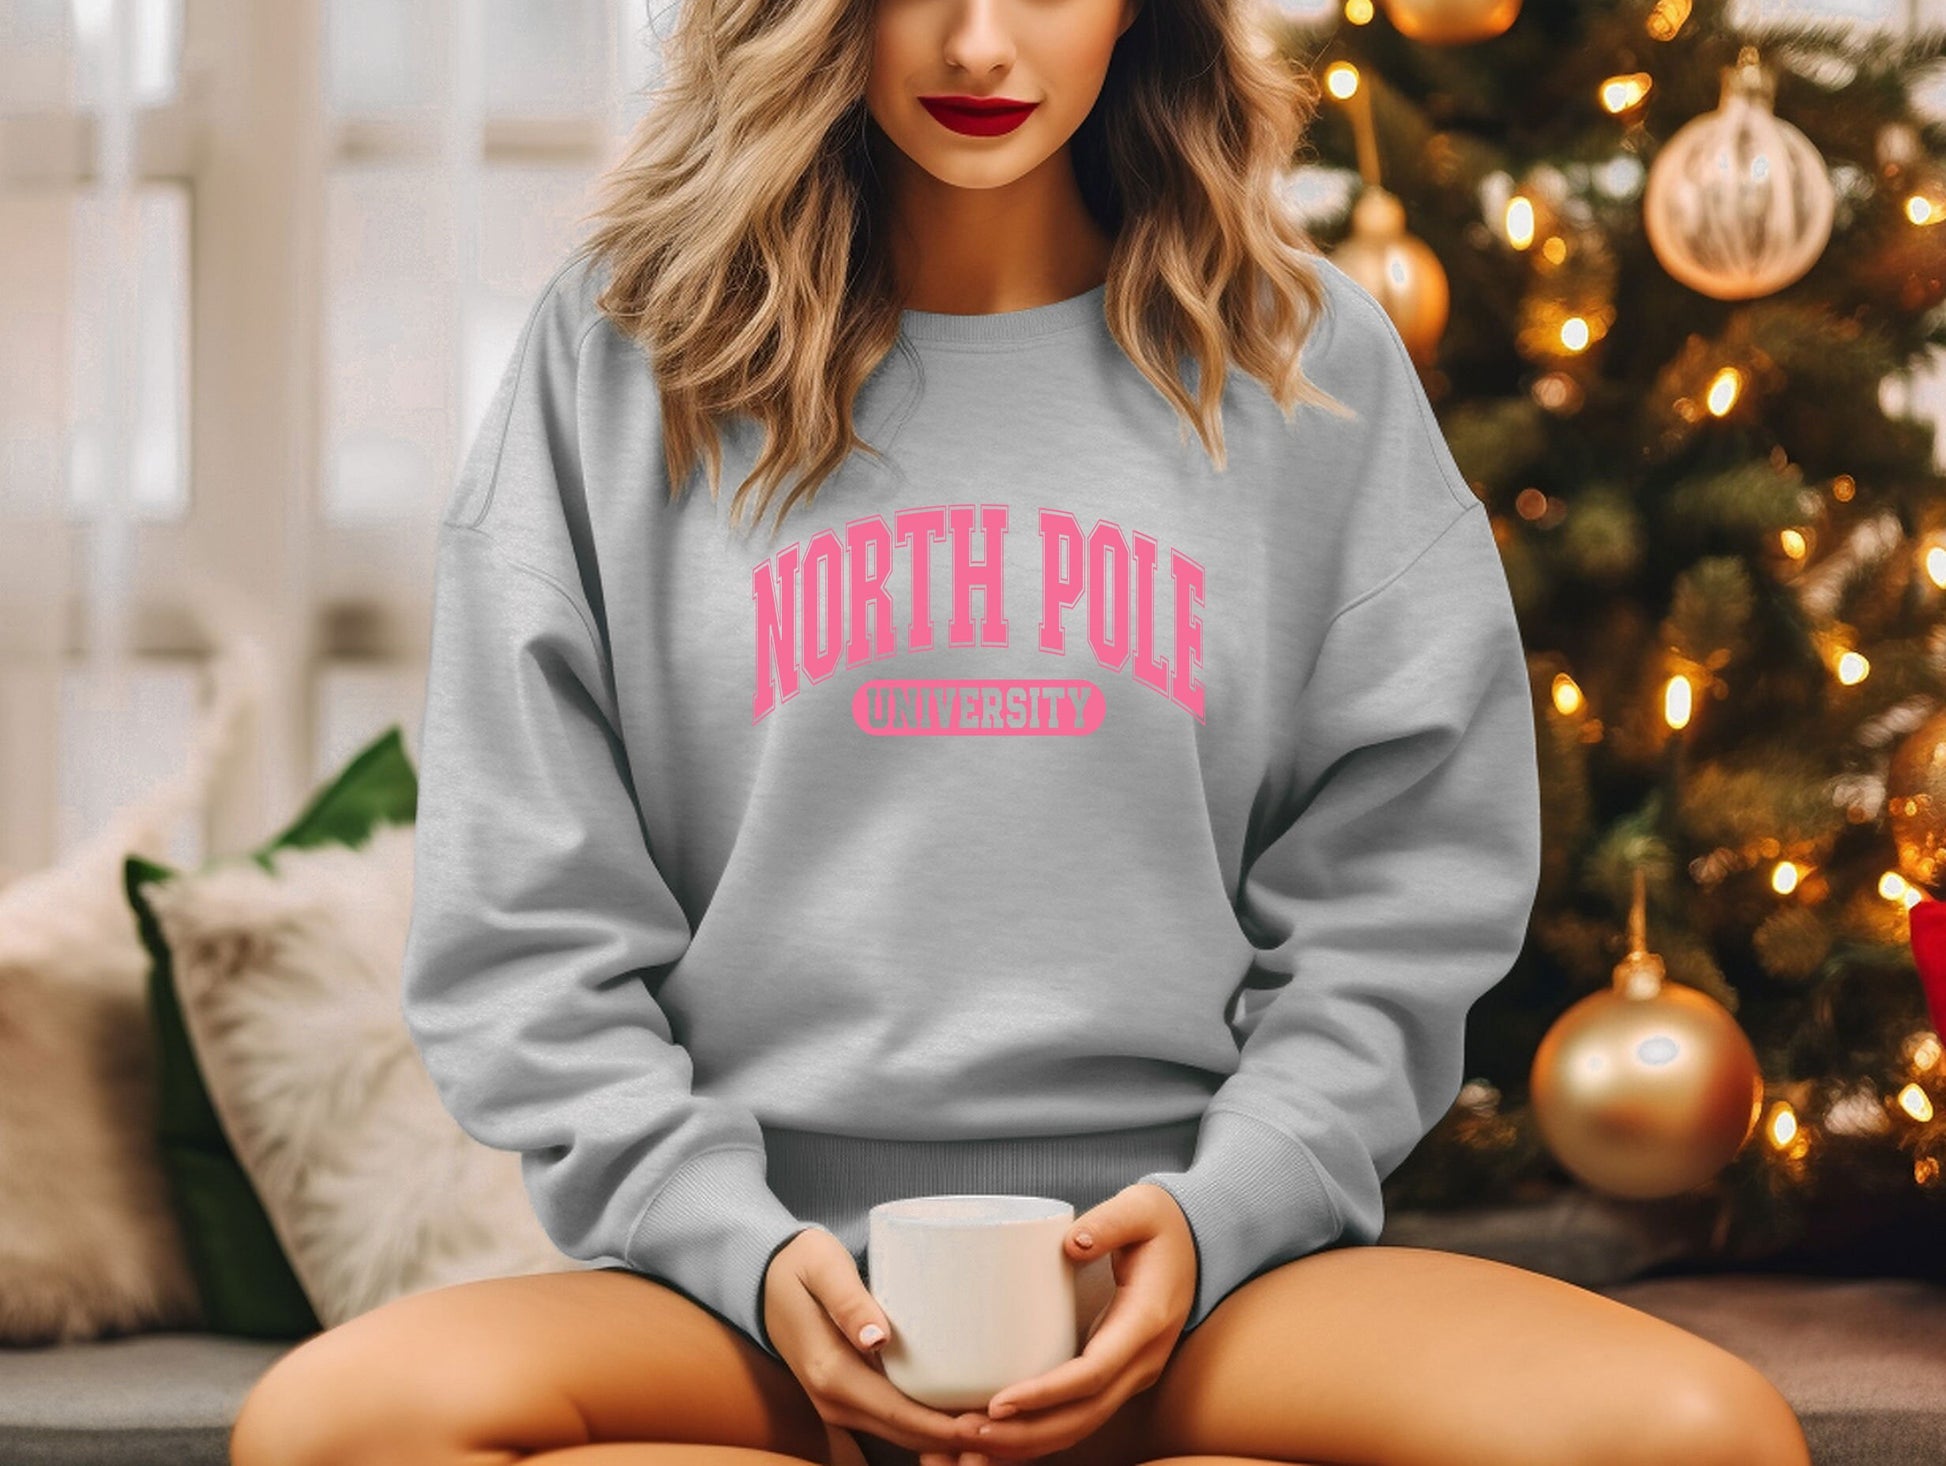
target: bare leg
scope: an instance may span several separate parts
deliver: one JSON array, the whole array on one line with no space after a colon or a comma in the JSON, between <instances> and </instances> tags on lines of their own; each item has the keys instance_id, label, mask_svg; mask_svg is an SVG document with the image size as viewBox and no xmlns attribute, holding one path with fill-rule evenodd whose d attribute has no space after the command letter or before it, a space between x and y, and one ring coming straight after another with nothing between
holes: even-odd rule
<instances>
[{"instance_id":1,"label":"bare leg","mask_svg":"<svg viewBox=\"0 0 1946 1466\"><path fill-rule=\"evenodd\" d=\"M610 1441L598 1447L571 1447L566 1450L546 1450L527 1459L545 1466L802 1466L803 1456L778 1456L774 1450L750 1450L744 1447L679 1447Z\"/></svg>"},{"instance_id":2,"label":"bare leg","mask_svg":"<svg viewBox=\"0 0 1946 1466\"><path fill-rule=\"evenodd\" d=\"M624 1444L609 1444L573 1448L526 1458L534 1466L765 1466L797 1459L731 1447ZM1297 1463L1265 1462L1257 1458L1203 1455L1166 1458L1143 1466L1297 1466Z\"/></svg>"},{"instance_id":3,"label":"bare leg","mask_svg":"<svg viewBox=\"0 0 1946 1466\"><path fill-rule=\"evenodd\" d=\"M786 1462L801 1466L802 1458L739 1447L696 1445L633 1443L601 1443L546 1452L524 1458L523 1466L785 1466ZM831 1466L867 1466L846 1432L833 1429L834 1449Z\"/></svg>"},{"instance_id":4,"label":"bare leg","mask_svg":"<svg viewBox=\"0 0 1946 1466\"><path fill-rule=\"evenodd\" d=\"M607 1443L570 1448L527 1457L526 1461L543 1466L787 1466L799 1466L801 1458L739 1447L669 1444Z\"/></svg>"},{"instance_id":5,"label":"bare leg","mask_svg":"<svg viewBox=\"0 0 1946 1466\"><path fill-rule=\"evenodd\" d=\"M585 1459L577 1448L604 1442L669 1442L638 1455L593 1453L589 1461L745 1466L808 1461L824 1466L864 1466L849 1432L827 1428L793 1374L735 1329L677 1291L649 1277L620 1270L580 1270L468 1282L406 1296L309 1338L275 1363L246 1397L230 1438L232 1466L493 1466L566 1452L568 1463Z\"/></svg>"},{"instance_id":6,"label":"bare leg","mask_svg":"<svg viewBox=\"0 0 1946 1466\"><path fill-rule=\"evenodd\" d=\"M1381 1463L1385 1466L1740 1466L1809 1466L1809 1451L1789 1404L1755 1368L1701 1337L1600 1294L1511 1265L1431 1249L1355 1245L1312 1254L1266 1272L1239 1287L1179 1344L1154 1386L1145 1460L1238 1456L1278 1462Z\"/></svg>"}]
</instances>

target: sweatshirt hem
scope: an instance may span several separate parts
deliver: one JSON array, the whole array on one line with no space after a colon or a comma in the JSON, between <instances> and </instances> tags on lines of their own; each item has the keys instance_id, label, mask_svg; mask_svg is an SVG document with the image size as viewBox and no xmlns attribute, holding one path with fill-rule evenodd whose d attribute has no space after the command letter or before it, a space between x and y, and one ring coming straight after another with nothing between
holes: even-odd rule
<instances>
[{"instance_id":1,"label":"sweatshirt hem","mask_svg":"<svg viewBox=\"0 0 1946 1466\"><path fill-rule=\"evenodd\" d=\"M1185 1169L1194 1154L1201 1115L1181 1120L1104 1131L952 1140L875 1138L763 1125L770 1188L794 1215L825 1227L839 1237L864 1270L870 1207L884 1201L931 1195L976 1194L1035 1195L1070 1202L1077 1215L1120 1191L1148 1171Z\"/></svg>"}]
</instances>

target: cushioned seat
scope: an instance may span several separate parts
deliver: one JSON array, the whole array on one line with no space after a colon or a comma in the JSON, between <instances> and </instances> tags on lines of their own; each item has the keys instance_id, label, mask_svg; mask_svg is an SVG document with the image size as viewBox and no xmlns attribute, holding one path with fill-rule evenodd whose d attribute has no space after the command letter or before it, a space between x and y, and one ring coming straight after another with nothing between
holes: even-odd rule
<instances>
[{"instance_id":1,"label":"cushioned seat","mask_svg":"<svg viewBox=\"0 0 1946 1466\"><path fill-rule=\"evenodd\" d=\"M1935 1466L1946 1459L1946 1285L1903 1279L1843 1279L1759 1274L1722 1274L1637 1280L1599 1290L1683 1326L1750 1360L1780 1387L1803 1419L1816 1466ZM8 1466L225 1466L228 1428L250 1385L287 1346L180 1332L36 1350L0 1349L0 1462Z\"/></svg>"},{"instance_id":2,"label":"cushioned seat","mask_svg":"<svg viewBox=\"0 0 1946 1466\"><path fill-rule=\"evenodd\" d=\"M36 1349L0 1348L0 1461L7 1466L226 1466L228 1430L249 1388L290 1345L200 1333L155 1333Z\"/></svg>"}]
</instances>

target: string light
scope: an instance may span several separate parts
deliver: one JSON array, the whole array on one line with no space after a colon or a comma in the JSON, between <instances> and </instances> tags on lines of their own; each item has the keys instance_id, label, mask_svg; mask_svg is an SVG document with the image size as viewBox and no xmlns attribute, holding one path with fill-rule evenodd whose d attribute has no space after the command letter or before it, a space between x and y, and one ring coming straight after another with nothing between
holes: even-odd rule
<instances>
[{"instance_id":1,"label":"string light","mask_svg":"<svg viewBox=\"0 0 1946 1466\"><path fill-rule=\"evenodd\" d=\"M1646 21L1646 29L1651 38L1660 41L1673 40L1689 18L1692 0L1658 0Z\"/></svg>"},{"instance_id":2,"label":"string light","mask_svg":"<svg viewBox=\"0 0 1946 1466\"><path fill-rule=\"evenodd\" d=\"M1932 1103L1926 1091L1917 1082L1909 1082L1899 1090L1897 1101L1901 1109L1916 1121L1923 1123L1932 1120L1934 1113Z\"/></svg>"},{"instance_id":3,"label":"string light","mask_svg":"<svg viewBox=\"0 0 1946 1466\"><path fill-rule=\"evenodd\" d=\"M1551 690L1553 703L1557 711L1564 716L1571 716L1581 711L1585 705L1585 699L1579 686L1571 676L1563 672L1554 677Z\"/></svg>"},{"instance_id":4,"label":"string light","mask_svg":"<svg viewBox=\"0 0 1946 1466\"><path fill-rule=\"evenodd\" d=\"M1570 352L1578 353L1586 349L1592 338L1592 331L1586 319L1579 316L1570 316L1561 324L1560 337L1563 347Z\"/></svg>"},{"instance_id":5,"label":"string light","mask_svg":"<svg viewBox=\"0 0 1946 1466\"><path fill-rule=\"evenodd\" d=\"M1839 502L1848 503L1854 496L1856 488L1855 480L1849 475L1841 474L1832 479L1831 490L1834 498Z\"/></svg>"},{"instance_id":6,"label":"string light","mask_svg":"<svg viewBox=\"0 0 1946 1466\"><path fill-rule=\"evenodd\" d=\"M1712 415L1720 418L1726 415L1735 405L1741 393L1744 379L1742 373L1735 366L1726 366L1716 373L1705 393L1705 404Z\"/></svg>"},{"instance_id":7,"label":"string light","mask_svg":"<svg viewBox=\"0 0 1946 1466\"><path fill-rule=\"evenodd\" d=\"M1802 559L1807 551L1807 543L1802 531L1792 528L1787 528L1779 532L1780 549L1790 558L1794 560Z\"/></svg>"},{"instance_id":8,"label":"string light","mask_svg":"<svg viewBox=\"0 0 1946 1466\"><path fill-rule=\"evenodd\" d=\"M1888 870L1880 876L1877 888L1880 895L1889 901L1902 905L1909 910L1925 898L1920 890L1906 881L1902 874L1895 870Z\"/></svg>"},{"instance_id":9,"label":"string light","mask_svg":"<svg viewBox=\"0 0 1946 1466\"><path fill-rule=\"evenodd\" d=\"M1514 249L1524 251L1532 244L1535 233L1535 214L1532 200L1521 194L1515 194L1507 202L1504 218L1506 237Z\"/></svg>"},{"instance_id":10,"label":"string light","mask_svg":"<svg viewBox=\"0 0 1946 1466\"><path fill-rule=\"evenodd\" d=\"M1569 375L1560 371L1548 371L1536 377L1529 392L1535 402L1550 411L1560 413L1576 410L1581 404L1584 395L1578 383Z\"/></svg>"},{"instance_id":11,"label":"string light","mask_svg":"<svg viewBox=\"0 0 1946 1466\"><path fill-rule=\"evenodd\" d=\"M1863 655L1855 651L1846 651L1838 657L1835 669L1835 675L1842 684L1849 686L1862 682L1869 673L1870 663Z\"/></svg>"},{"instance_id":12,"label":"string light","mask_svg":"<svg viewBox=\"0 0 1946 1466\"><path fill-rule=\"evenodd\" d=\"M1767 1138L1773 1149L1784 1151L1790 1147L1799 1134L1799 1125L1793 1108L1787 1100L1779 1099L1773 1103L1765 1126Z\"/></svg>"},{"instance_id":13,"label":"string light","mask_svg":"<svg viewBox=\"0 0 1946 1466\"><path fill-rule=\"evenodd\" d=\"M1653 83L1649 74L1644 71L1631 74L1612 76L1603 81L1598 92L1601 104L1609 113L1618 115L1638 107L1648 96Z\"/></svg>"},{"instance_id":14,"label":"string light","mask_svg":"<svg viewBox=\"0 0 1946 1466\"><path fill-rule=\"evenodd\" d=\"M1938 1035L1932 1031L1921 1029L1909 1036L1905 1044L1905 1056L1908 1063L1915 1072L1925 1072L1935 1067L1946 1052Z\"/></svg>"},{"instance_id":15,"label":"string light","mask_svg":"<svg viewBox=\"0 0 1946 1466\"><path fill-rule=\"evenodd\" d=\"M1663 705L1663 714L1666 724L1672 729L1680 730L1689 724L1693 711L1694 689L1688 677L1680 672L1669 678L1664 688Z\"/></svg>"},{"instance_id":16,"label":"string light","mask_svg":"<svg viewBox=\"0 0 1946 1466\"><path fill-rule=\"evenodd\" d=\"M1946 546L1934 543L1923 552L1922 561L1925 572L1937 587L1946 589Z\"/></svg>"},{"instance_id":17,"label":"string light","mask_svg":"<svg viewBox=\"0 0 1946 1466\"><path fill-rule=\"evenodd\" d=\"M1771 879L1772 889L1781 895L1788 895L1798 887L1803 872L1796 863L1788 860L1779 860L1773 868Z\"/></svg>"}]
</instances>

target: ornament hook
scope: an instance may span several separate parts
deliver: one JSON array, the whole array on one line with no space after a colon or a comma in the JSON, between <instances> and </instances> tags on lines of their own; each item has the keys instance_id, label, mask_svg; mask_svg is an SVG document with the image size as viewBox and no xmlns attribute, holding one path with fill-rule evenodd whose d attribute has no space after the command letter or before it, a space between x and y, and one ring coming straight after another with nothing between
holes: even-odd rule
<instances>
[{"instance_id":1,"label":"ornament hook","mask_svg":"<svg viewBox=\"0 0 1946 1466\"><path fill-rule=\"evenodd\" d=\"M1666 965L1660 956L1646 949L1646 882L1644 868L1638 864L1633 869L1633 894L1628 924L1629 952L1612 970L1613 988L1625 998L1651 998L1660 990L1666 975Z\"/></svg>"}]
</instances>

